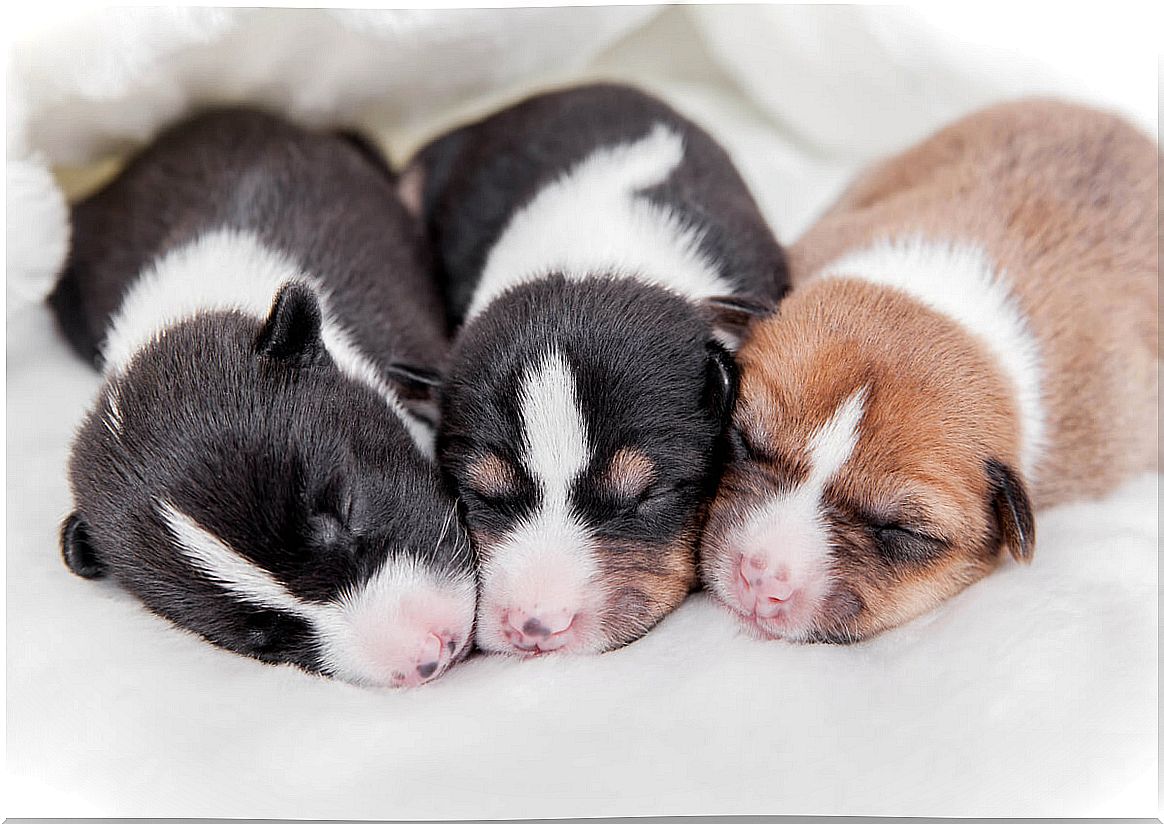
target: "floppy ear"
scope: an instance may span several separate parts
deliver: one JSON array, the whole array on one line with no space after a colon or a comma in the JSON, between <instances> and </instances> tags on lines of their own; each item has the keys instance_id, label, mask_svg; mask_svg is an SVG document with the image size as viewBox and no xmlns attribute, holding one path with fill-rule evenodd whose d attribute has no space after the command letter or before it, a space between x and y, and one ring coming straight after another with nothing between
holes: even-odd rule
<instances>
[{"instance_id":1,"label":"floppy ear","mask_svg":"<svg viewBox=\"0 0 1164 824\"><path fill-rule=\"evenodd\" d=\"M435 427L439 416L438 409L438 395L442 380L441 374L434 370L400 362L393 362L386 367L385 371L388 378L394 383L405 406L412 414Z\"/></svg>"},{"instance_id":2,"label":"floppy ear","mask_svg":"<svg viewBox=\"0 0 1164 824\"><path fill-rule=\"evenodd\" d=\"M262 328L256 341L256 350L259 355L275 360L283 361L292 366L309 366L319 361L325 351L321 336L322 318L318 300L310 287L303 283L291 282L283 287L276 297L270 313Z\"/></svg>"},{"instance_id":3,"label":"floppy ear","mask_svg":"<svg viewBox=\"0 0 1164 824\"><path fill-rule=\"evenodd\" d=\"M1003 542L1017 561L1028 564L1031 560L1035 549L1035 523L1032 508L1024 483L1010 466L991 458L985 466L991 486L991 504L998 523Z\"/></svg>"},{"instance_id":4,"label":"floppy ear","mask_svg":"<svg viewBox=\"0 0 1164 824\"><path fill-rule=\"evenodd\" d=\"M704 402L715 418L726 426L733 414L739 380L738 368L732 355L719 341L712 341L707 344L707 355Z\"/></svg>"},{"instance_id":5,"label":"floppy ear","mask_svg":"<svg viewBox=\"0 0 1164 824\"><path fill-rule=\"evenodd\" d=\"M92 579L103 577L107 571L104 563L99 557L90 539L88 525L77 512L73 512L63 522L60 532L60 540L63 559L67 567L75 574L83 578Z\"/></svg>"},{"instance_id":6,"label":"floppy ear","mask_svg":"<svg viewBox=\"0 0 1164 824\"><path fill-rule=\"evenodd\" d=\"M761 299L749 296L726 295L707 298L702 301L703 309L710 319L716 338L732 351L736 350L743 341L749 324L758 318L767 316L775 312L775 305Z\"/></svg>"}]
</instances>

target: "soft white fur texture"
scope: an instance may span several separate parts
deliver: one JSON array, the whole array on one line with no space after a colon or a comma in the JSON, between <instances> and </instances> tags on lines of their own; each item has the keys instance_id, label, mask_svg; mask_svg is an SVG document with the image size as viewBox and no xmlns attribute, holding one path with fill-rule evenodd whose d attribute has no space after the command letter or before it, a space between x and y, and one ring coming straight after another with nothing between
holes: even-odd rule
<instances>
[{"instance_id":1,"label":"soft white fur texture","mask_svg":"<svg viewBox=\"0 0 1164 824\"><path fill-rule=\"evenodd\" d=\"M750 640L726 611L697 595L639 642L613 654L560 659L474 658L427 687L403 693L367 690L233 657L168 627L114 587L70 577L59 558L54 531L70 505L64 470L71 433L99 386L99 377L68 350L44 308L14 299L10 289L7 337L7 814L368 818L571 816L672 814L1157 815L1157 580L1159 475L1134 480L1103 501L1078 503L1039 517L1037 558L1028 569L1011 563L926 617L858 647L804 646ZM436 129L499 104L537 84L597 76L635 78L708 126L731 152L784 241L794 239L869 155L898 148L958 110L1030 88L1025 62L970 47L942 51L939 38L869 10L683 7L665 10L628 39L614 44L609 11L567 10L509 28L483 13L460 45L452 28L422 36L393 14L309 15L245 52L257 33L256 13L204 11L127 12L125 18L64 24L24 47L21 70L33 67L34 146L56 161L82 160L141 139L209 90L347 117L352 92L390 101L377 116L395 153L405 152ZM1122 41L1075 54L1093 65L1122 65ZM336 33L357 22L375 33L380 47L351 46ZM9 214L9 270L14 234L45 231L29 214ZM1114 101L1135 85L1116 70L1101 78ZM1023 29L1035 48L1061 35L1047 26ZM409 126L387 116L408 105L418 114ZM395 44L405 68L381 72ZM301 52L318 27L324 46ZM918 53L943 61L933 73ZM975 79L1006 77L1005 89ZM306 81L284 90L281 76Z\"/></svg>"}]
</instances>

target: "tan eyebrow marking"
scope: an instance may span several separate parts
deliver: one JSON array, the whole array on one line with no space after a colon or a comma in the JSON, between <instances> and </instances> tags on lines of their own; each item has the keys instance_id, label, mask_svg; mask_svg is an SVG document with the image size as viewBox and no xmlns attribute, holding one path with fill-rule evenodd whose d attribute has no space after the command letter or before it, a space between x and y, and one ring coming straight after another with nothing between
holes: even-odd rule
<instances>
[{"instance_id":1,"label":"tan eyebrow marking","mask_svg":"<svg viewBox=\"0 0 1164 824\"><path fill-rule=\"evenodd\" d=\"M488 453L473 461L468 468L469 481L472 488L481 493L490 496L501 496L511 493L515 490L518 479L516 471L510 463L494 453Z\"/></svg>"},{"instance_id":2,"label":"tan eyebrow marking","mask_svg":"<svg viewBox=\"0 0 1164 824\"><path fill-rule=\"evenodd\" d=\"M603 477L603 483L621 497L637 497L654 480L655 470L653 462L642 450L634 447L622 447L614 455Z\"/></svg>"}]
</instances>

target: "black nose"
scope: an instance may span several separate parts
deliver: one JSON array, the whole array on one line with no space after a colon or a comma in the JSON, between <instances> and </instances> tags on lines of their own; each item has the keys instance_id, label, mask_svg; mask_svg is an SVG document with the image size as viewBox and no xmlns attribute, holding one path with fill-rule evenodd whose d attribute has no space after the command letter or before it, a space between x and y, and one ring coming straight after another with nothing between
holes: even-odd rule
<instances>
[{"instance_id":1,"label":"black nose","mask_svg":"<svg viewBox=\"0 0 1164 824\"><path fill-rule=\"evenodd\" d=\"M429 678L436 670L438 665L437 662L429 662L417 667L417 673L423 678Z\"/></svg>"},{"instance_id":2,"label":"black nose","mask_svg":"<svg viewBox=\"0 0 1164 824\"><path fill-rule=\"evenodd\" d=\"M550 630L536 618L530 618L522 625L522 631L525 635L530 636L546 637L551 634Z\"/></svg>"}]
</instances>

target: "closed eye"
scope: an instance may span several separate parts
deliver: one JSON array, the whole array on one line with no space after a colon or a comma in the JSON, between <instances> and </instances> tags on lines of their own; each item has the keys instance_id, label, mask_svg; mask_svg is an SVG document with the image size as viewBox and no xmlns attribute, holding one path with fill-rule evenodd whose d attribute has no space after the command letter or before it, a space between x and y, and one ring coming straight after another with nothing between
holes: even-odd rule
<instances>
[{"instance_id":1,"label":"closed eye","mask_svg":"<svg viewBox=\"0 0 1164 824\"><path fill-rule=\"evenodd\" d=\"M352 485L340 474L334 474L316 495L309 520L310 531L315 543L322 546L327 546L343 539L350 533L354 506L354 495Z\"/></svg>"},{"instance_id":2,"label":"closed eye","mask_svg":"<svg viewBox=\"0 0 1164 824\"><path fill-rule=\"evenodd\" d=\"M779 453L772 444L755 439L743 428L734 425L728 430L732 449L736 457L741 457L763 466L768 470L782 476L795 479L807 477L808 467L801 461L790 458L785 454Z\"/></svg>"},{"instance_id":3,"label":"closed eye","mask_svg":"<svg viewBox=\"0 0 1164 824\"><path fill-rule=\"evenodd\" d=\"M891 560L918 562L934 559L948 548L948 543L916 526L899 522L877 523L870 523L869 528L883 556Z\"/></svg>"},{"instance_id":4,"label":"closed eye","mask_svg":"<svg viewBox=\"0 0 1164 824\"><path fill-rule=\"evenodd\" d=\"M665 496L667 488L657 484L653 483L644 487L636 494L626 496L620 501L624 514L632 514L651 502Z\"/></svg>"}]
</instances>

